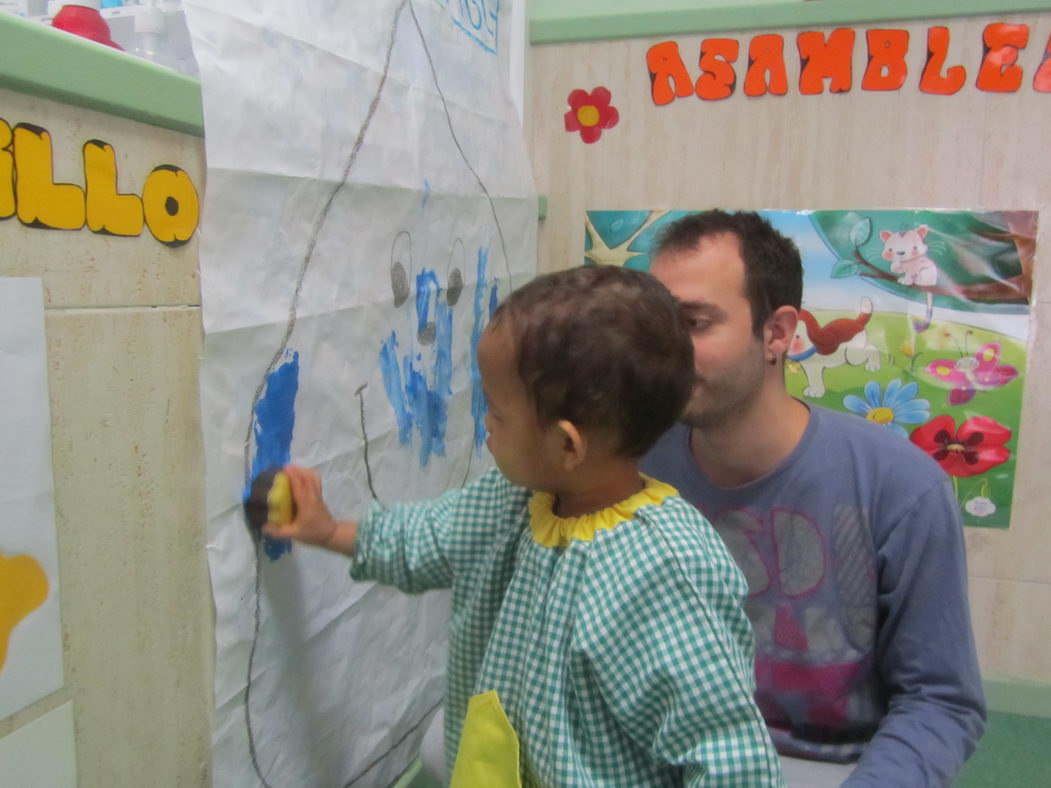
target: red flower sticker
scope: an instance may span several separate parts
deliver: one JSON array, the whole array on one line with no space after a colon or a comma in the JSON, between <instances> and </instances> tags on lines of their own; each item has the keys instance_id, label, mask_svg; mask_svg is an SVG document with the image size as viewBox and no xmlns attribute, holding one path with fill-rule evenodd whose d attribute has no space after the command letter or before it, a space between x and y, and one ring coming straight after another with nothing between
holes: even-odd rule
<instances>
[{"instance_id":1,"label":"red flower sticker","mask_svg":"<svg viewBox=\"0 0 1051 788\"><path fill-rule=\"evenodd\" d=\"M1011 452L1004 445L1011 437L1011 430L988 417L979 416L966 419L957 430L954 418L947 415L940 415L913 431L910 437L911 441L935 459L949 476L966 477L981 474L1007 460Z\"/></svg>"},{"instance_id":2,"label":"red flower sticker","mask_svg":"<svg viewBox=\"0 0 1051 788\"><path fill-rule=\"evenodd\" d=\"M579 132L582 140L589 145L599 140L603 129L609 129L616 125L619 120L619 114L616 108L610 105L611 92L605 87L597 87L589 93L581 89L572 90L567 99L570 109L564 116L566 132Z\"/></svg>"}]
</instances>

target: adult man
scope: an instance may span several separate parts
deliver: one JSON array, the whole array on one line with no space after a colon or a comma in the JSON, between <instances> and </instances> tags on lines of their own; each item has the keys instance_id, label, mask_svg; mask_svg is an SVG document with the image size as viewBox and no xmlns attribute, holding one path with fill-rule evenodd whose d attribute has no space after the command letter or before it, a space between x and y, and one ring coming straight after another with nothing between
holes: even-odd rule
<instances>
[{"instance_id":1,"label":"adult man","mask_svg":"<svg viewBox=\"0 0 1051 788\"><path fill-rule=\"evenodd\" d=\"M899 436L857 417L809 406L787 394L782 361L793 337L802 291L802 270L797 247L755 213L711 211L688 216L668 226L659 238L651 270L685 306L692 320L697 381L682 422L666 434L643 462L645 472L670 483L705 513L727 543L750 583L747 610L756 634L757 700L784 761L789 784L805 788L827 785L916 787L949 784L984 730L985 711L968 610L964 545L958 506L946 476L932 460Z\"/></svg>"}]
</instances>

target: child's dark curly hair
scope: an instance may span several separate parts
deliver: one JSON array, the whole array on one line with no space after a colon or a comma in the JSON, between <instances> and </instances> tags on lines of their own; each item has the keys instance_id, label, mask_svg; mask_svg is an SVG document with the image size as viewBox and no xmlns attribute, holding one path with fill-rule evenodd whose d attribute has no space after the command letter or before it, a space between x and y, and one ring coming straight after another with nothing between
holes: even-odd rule
<instances>
[{"instance_id":1,"label":"child's dark curly hair","mask_svg":"<svg viewBox=\"0 0 1051 788\"><path fill-rule=\"evenodd\" d=\"M515 344L517 369L541 422L547 425L563 418L580 427L604 430L615 436L617 453L633 458L642 456L679 417L690 396L694 380L693 353L687 320L676 299L649 273L610 266L588 265L538 277L510 294L492 316L491 326L509 328Z\"/></svg>"}]
</instances>

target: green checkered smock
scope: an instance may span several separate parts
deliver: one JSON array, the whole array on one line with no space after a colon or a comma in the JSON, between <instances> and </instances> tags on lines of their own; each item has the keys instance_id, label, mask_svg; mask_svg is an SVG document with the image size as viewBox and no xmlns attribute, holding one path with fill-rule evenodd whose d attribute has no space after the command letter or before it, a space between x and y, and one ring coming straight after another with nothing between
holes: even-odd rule
<instances>
[{"instance_id":1,"label":"green checkered smock","mask_svg":"<svg viewBox=\"0 0 1051 788\"><path fill-rule=\"evenodd\" d=\"M779 761L754 700L752 631L739 603L746 595L746 583L715 531L695 508L674 495L638 509L630 520L559 547L544 547L533 538L529 510L531 491L513 486L495 468L467 487L426 503L374 507L359 527L351 574L356 580L377 580L411 593L447 587L453 589L445 736L447 764L454 763L469 697L495 689L520 742L523 786L783 786Z\"/></svg>"}]
</instances>

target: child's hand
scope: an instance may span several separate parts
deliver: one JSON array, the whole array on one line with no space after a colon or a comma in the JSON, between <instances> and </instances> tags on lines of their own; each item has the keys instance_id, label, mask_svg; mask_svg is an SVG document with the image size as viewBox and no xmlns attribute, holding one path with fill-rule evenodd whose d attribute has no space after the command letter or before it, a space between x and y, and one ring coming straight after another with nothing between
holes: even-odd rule
<instances>
[{"instance_id":1,"label":"child's hand","mask_svg":"<svg viewBox=\"0 0 1051 788\"><path fill-rule=\"evenodd\" d=\"M294 520L286 524L268 523L263 527L263 533L272 538L290 539L317 546L328 547L338 527L337 521L333 518L322 498L322 486L320 477L315 470L292 465L288 465L283 469L289 480L296 511Z\"/></svg>"}]
</instances>

